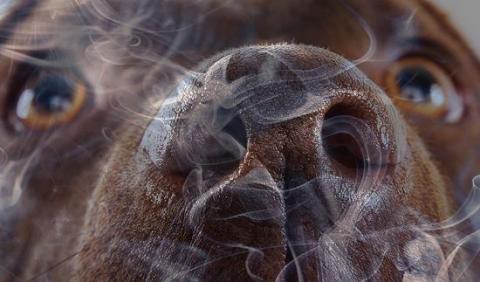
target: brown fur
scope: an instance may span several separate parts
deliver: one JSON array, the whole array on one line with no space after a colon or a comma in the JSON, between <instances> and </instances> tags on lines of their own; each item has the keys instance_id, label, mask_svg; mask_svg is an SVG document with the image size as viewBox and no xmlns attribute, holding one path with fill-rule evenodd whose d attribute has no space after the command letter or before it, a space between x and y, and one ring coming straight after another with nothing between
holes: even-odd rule
<instances>
[{"instance_id":1,"label":"brown fur","mask_svg":"<svg viewBox=\"0 0 480 282\"><path fill-rule=\"evenodd\" d=\"M136 2L121 0L98 1L113 7L108 15L96 13L90 1L41 1L32 14L19 22L6 46L37 46L31 33L50 35L46 45L67 50L92 87L92 105L70 124L51 131L14 134L6 128L0 128L0 145L14 161L25 162L34 151L35 158L29 163L22 195L16 206L5 211L0 223L0 281L32 280L162 280L176 276L178 280L244 281L256 276L268 281L276 280L288 260L287 246L289 221L302 222L305 233L315 239L326 231L314 226L307 208L286 215L283 199L274 189L262 187L261 197L249 198L232 188L254 168L265 167L277 185L292 175L311 181L330 162L325 154L317 156L318 142L313 134L333 106L342 105L372 125L377 117L388 124L387 135L393 138L396 122L404 128L407 150L401 162L394 159L400 145L392 141L388 150L381 151L384 162L379 183L394 188L390 191L378 191L382 206L355 224L359 231L393 230L397 227L441 221L451 215L466 196L473 177L480 167L477 144L480 140L478 88L479 64L467 45L438 11L423 1L390 0L386 1L283 1L155 1L146 9L151 13L130 32L141 39L139 45L128 45L130 38L121 36L122 24L135 18ZM167 160L159 166L139 151L140 144L162 101L184 76L178 65L205 74L225 56L233 56L225 67L230 84L252 74L262 75L261 63L272 59L264 51L280 56L297 70L309 70L327 65L336 70L361 57L369 49L371 41L361 24L364 20L377 39L377 49L367 61L332 78L333 84L363 93L361 99L330 89L335 94L311 114L272 125L258 125L254 111L271 112L296 106L300 98L296 92L303 78L281 63L272 68L282 78L290 79L280 100L273 86L260 88L242 105L249 109L242 115L248 134L248 153L230 173L232 182L209 199L193 226L189 220L192 199L182 190L186 175L172 169L180 151L173 142L168 144ZM460 87L466 109L461 121L451 124L402 109L402 116L389 115L390 105L379 98L389 93L383 78L391 63L408 52L439 59ZM397 269L394 259L406 243L417 235L412 229L384 237L394 243L372 279L401 280L409 271ZM205 80L188 87L184 109L179 110L179 116L195 113L204 98L223 98L221 91ZM19 62L4 55L0 60L0 71L6 79L1 82L0 109L3 118L11 105L7 84ZM356 267L356 273L367 273L372 262L364 258L375 256L364 242L356 241L346 248ZM214 220L267 207L280 211L279 216L260 221L243 218L221 221ZM321 279L318 274L324 266L308 256L301 271L307 281ZM81 27L94 27L103 32L97 38L85 36ZM182 141L182 124L180 120L172 131L175 137ZM413 38L435 43L413 47L407 43ZM171 18L177 26L164 28L162 18ZM263 251L262 257L245 251L245 246ZM339 280L351 279L343 269L337 269ZM339 203L342 211L350 210L354 202ZM284 275L286 280L298 278L298 270ZM337 172L347 179L355 178L340 167ZM314 82L313 89L323 89L325 81ZM91 40L108 43L94 48ZM412 207L420 217L406 212ZM272 101L266 104L259 102L265 97ZM170 274L165 265L176 270ZM168 32L151 33L165 28ZM309 251L299 248L300 254Z\"/></svg>"}]
</instances>

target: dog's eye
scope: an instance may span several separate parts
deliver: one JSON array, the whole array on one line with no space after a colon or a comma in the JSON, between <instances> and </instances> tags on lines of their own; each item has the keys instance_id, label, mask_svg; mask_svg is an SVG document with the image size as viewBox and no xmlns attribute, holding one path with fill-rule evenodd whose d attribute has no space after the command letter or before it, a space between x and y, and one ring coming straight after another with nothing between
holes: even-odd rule
<instances>
[{"instance_id":1,"label":"dog's eye","mask_svg":"<svg viewBox=\"0 0 480 282\"><path fill-rule=\"evenodd\" d=\"M395 103L401 108L406 111L424 115L433 118L440 118L447 122L456 122L461 118L463 111L463 104L452 79L442 67L426 59L420 58L407 58L399 61L394 64L387 73L386 82L388 91Z\"/></svg>"},{"instance_id":2,"label":"dog's eye","mask_svg":"<svg viewBox=\"0 0 480 282\"><path fill-rule=\"evenodd\" d=\"M72 121L79 113L85 104L87 97L87 88L85 84L63 74L51 72L47 72L31 76L19 89L13 110L10 115L10 121L16 131L21 131L26 129L35 130L46 130Z\"/></svg>"}]
</instances>

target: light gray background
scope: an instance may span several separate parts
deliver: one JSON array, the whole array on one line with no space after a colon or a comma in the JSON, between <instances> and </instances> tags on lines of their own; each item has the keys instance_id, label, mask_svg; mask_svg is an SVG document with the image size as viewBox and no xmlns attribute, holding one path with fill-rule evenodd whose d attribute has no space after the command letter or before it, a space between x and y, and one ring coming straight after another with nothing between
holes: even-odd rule
<instances>
[{"instance_id":1,"label":"light gray background","mask_svg":"<svg viewBox=\"0 0 480 282\"><path fill-rule=\"evenodd\" d=\"M463 32L464 36L468 39L479 56L480 54L480 0L431 0L432 2L437 4L441 6L446 13L457 26L457 28Z\"/></svg>"}]
</instances>

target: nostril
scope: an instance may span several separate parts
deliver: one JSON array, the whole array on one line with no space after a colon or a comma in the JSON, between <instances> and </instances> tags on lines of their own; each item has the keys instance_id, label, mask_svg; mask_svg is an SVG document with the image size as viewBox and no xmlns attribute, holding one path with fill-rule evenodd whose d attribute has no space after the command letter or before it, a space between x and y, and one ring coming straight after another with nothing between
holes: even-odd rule
<instances>
[{"instance_id":1,"label":"nostril","mask_svg":"<svg viewBox=\"0 0 480 282\"><path fill-rule=\"evenodd\" d=\"M365 113L354 107L348 104L338 104L331 108L325 115L321 133L322 139L322 144L324 151L330 159L346 168L358 171L364 169L368 162L368 142L362 135L364 129L359 128L366 124L367 117Z\"/></svg>"},{"instance_id":2,"label":"nostril","mask_svg":"<svg viewBox=\"0 0 480 282\"><path fill-rule=\"evenodd\" d=\"M239 115L235 115L222 121L216 121L221 123L219 127L222 128L218 131L213 131L213 133L205 144L203 144L204 158L202 161L206 166L221 171L231 171L235 169L243 158L244 157L247 145L247 134L245 125ZM220 114L223 109L219 109L219 114L217 119L223 119L224 115Z\"/></svg>"},{"instance_id":3,"label":"nostril","mask_svg":"<svg viewBox=\"0 0 480 282\"><path fill-rule=\"evenodd\" d=\"M235 140L244 148L246 148L247 144L247 134L245 125L239 115L236 115L226 123L223 127L222 131L228 134ZM228 112L228 109L222 108L220 108L219 111L220 115L218 116L224 116L221 112Z\"/></svg>"},{"instance_id":4,"label":"nostril","mask_svg":"<svg viewBox=\"0 0 480 282\"><path fill-rule=\"evenodd\" d=\"M360 146L354 138L350 135L343 133L334 134L330 133L330 136L326 137L323 141L323 145L328 156L332 159L346 167L352 169L363 169L365 162L361 150Z\"/></svg>"},{"instance_id":5,"label":"nostril","mask_svg":"<svg viewBox=\"0 0 480 282\"><path fill-rule=\"evenodd\" d=\"M227 109L219 108L216 111L208 113L201 113L187 120L184 127L181 132L174 150L175 165L173 165L171 169L178 174L186 176L194 169L202 169L219 176L227 175L234 172L245 155L248 140L246 127L242 119L239 114Z\"/></svg>"}]
</instances>

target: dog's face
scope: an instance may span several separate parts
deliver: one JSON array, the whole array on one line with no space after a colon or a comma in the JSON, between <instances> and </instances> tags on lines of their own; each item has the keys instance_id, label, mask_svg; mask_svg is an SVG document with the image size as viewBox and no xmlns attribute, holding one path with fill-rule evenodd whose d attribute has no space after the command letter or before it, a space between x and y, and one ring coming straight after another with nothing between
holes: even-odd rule
<instances>
[{"instance_id":1,"label":"dog's face","mask_svg":"<svg viewBox=\"0 0 480 282\"><path fill-rule=\"evenodd\" d=\"M22 1L7 8L0 27L0 84L0 156L5 157L1 172L0 279L157 280L307 280L467 278L468 255L458 251L460 236L444 230L464 221L469 207L445 222L465 199L480 163L477 145L480 139L478 95L480 68L472 52L438 11L423 1L330 1L136 1L116 0L94 1Z\"/></svg>"}]
</instances>

